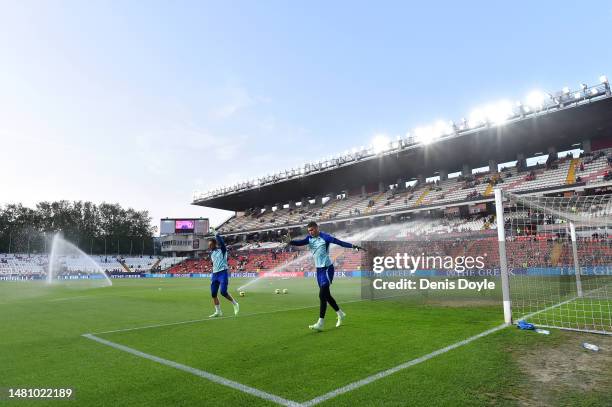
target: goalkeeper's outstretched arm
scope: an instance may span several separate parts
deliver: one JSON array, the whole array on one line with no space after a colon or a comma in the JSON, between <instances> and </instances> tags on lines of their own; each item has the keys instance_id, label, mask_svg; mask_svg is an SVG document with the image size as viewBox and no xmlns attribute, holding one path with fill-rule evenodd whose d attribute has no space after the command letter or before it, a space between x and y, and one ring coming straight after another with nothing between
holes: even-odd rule
<instances>
[{"instance_id":1,"label":"goalkeeper's outstretched arm","mask_svg":"<svg viewBox=\"0 0 612 407\"><path fill-rule=\"evenodd\" d=\"M309 237L308 236L303 239L292 240L288 240L286 243L289 245L296 246L302 246L307 245L309 241Z\"/></svg>"},{"instance_id":2,"label":"goalkeeper's outstretched arm","mask_svg":"<svg viewBox=\"0 0 612 407\"><path fill-rule=\"evenodd\" d=\"M347 242L345 242L335 237L328 234L322 233L320 233L321 236L326 242L331 243L347 248L352 248L356 250L364 250L363 248L357 245Z\"/></svg>"},{"instance_id":3,"label":"goalkeeper's outstretched arm","mask_svg":"<svg viewBox=\"0 0 612 407\"><path fill-rule=\"evenodd\" d=\"M214 227L210 227L209 231L215 238L217 242L217 244L221 250L223 254L225 254L227 250L225 243L223 238L219 233Z\"/></svg>"},{"instance_id":4,"label":"goalkeeper's outstretched arm","mask_svg":"<svg viewBox=\"0 0 612 407\"><path fill-rule=\"evenodd\" d=\"M216 233L215 237L218 245L221 250L223 254L225 254L227 250L223 237L218 233Z\"/></svg>"}]
</instances>

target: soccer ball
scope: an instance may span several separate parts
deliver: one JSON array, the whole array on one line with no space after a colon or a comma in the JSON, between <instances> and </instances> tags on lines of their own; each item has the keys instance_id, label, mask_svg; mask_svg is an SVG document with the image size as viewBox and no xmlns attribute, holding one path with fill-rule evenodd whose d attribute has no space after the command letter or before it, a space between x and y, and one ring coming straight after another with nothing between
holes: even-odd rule
<instances>
[{"instance_id":1,"label":"soccer ball","mask_svg":"<svg viewBox=\"0 0 612 407\"><path fill-rule=\"evenodd\" d=\"M287 290L286 288L282 290L283 294L287 294L288 292L288 288Z\"/></svg>"},{"instance_id":2,"label":"soccer ball","mask_svg":"<svg viewBox=\"0 0 612 407\"><path fill-rule=\"evenodd\" d=\"M275 289L275 294L280 294L281 290L279 289Z\"/></svg>"},{"instance_id":3,"label":"soccer ball","mask_svg":"<svg viewBox=\"0 0 612 407\"><path fill-rule=\"evenodd\" d=\"M245 292L244 291L240 291L239 293L240 297L244 297L245 296Z\"/></svg>"}]
</instances>

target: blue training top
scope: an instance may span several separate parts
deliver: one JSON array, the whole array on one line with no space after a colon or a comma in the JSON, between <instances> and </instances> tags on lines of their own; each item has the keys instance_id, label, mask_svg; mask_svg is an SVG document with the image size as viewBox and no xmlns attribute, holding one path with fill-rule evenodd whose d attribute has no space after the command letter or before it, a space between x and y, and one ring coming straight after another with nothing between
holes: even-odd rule
<instances>
[{"instance_id":1,"label":"blue training top","mask_svg":"<svg viewBox=\"0 0 612 407\"><path fill-rule=\"evenodd\" d=\"M216 234L217 247L211 251L210 256L213 266L213 273L215 273L229 269L228 264L227 248L221 235Z\"/></svg>"},{"instance_id":2,"label":"blue training top","mask_svg":"<svg viewBox=\"0 0 612 407\"><path fill-rule=\"evenodd\" d=\"M318 236L314 237L307 235L304 239L296 240L290 240L289 245L300 246L308 245L311 252L312 252L316 268L328 267L332 265L332 262L329 256L329 245L332 243L347 248L353 248L353 244L342 241L324 232L320 232Z\"/></svg>"}]
</instances>

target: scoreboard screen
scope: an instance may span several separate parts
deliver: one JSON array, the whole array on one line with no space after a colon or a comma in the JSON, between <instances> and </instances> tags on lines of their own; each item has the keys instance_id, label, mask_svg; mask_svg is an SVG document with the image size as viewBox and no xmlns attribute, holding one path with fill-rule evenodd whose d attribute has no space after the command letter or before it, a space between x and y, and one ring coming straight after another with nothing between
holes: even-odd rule
<instances>
[{"instance_id":1,"label":"scoreboard screen","mask_svg":"<svg viewBox=\"0 0 612 407\"><path fill-rule=\"evenodd\" d=\"M195 229L195 221L193 220L176 220L175 223L175 232L178 233L193 233Z\"/></svg>"},{"instance_id":2,"label":"scoreboard screen","mask_svg":"<svg viewBox=\"0 0 612 407\"><path fill-rule=\"evenodd\" d=\"M172 218L161 219L160 226L160 235L183 234L207 234L209 229L209 220L206 218L178 218L180 219Z\"/></svg>"}]
</instances>

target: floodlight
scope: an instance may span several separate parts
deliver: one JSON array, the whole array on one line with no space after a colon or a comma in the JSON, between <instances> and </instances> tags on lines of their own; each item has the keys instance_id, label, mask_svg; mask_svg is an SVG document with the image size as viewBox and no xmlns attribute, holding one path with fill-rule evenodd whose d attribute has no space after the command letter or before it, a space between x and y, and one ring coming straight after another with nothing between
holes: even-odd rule
<instances>
[{"instance_id":1,"label":"floodlight","mask_svg":"<svg viewBox=\"0 0 612 407\"><path fill-rule=\"evenodd\" d=\"M576 99L580 99L582 97L581 92L575 92L573 96Z\"/></svg>"},{"instance_id":2,"label":"floodlight","mask_svg":"<svg viewBox=\"0 0 612 407\"><path fill-rule=\"evenodd\" d=\"M507 101L501 101L494 104L488 106L484 108L484 113L486 118L490 123L495 124L502 124L509 118L513 115L513 111L511 102Z\"/></svg>"},{"instance_id":3,"label":"floodlight","mask_svg":"<svg viewBox=\"0 0 612 407\"><path fill-rule=\"evenodd\" d=\"M564 95L568 95L570 92L570 91L569 87L565 86L566 87L563 87L562 91Z\"/></svg>"},{"instance_id":4,"label":"floodlight","mask_svg":"<svg viewBox=\"0 0 612 407\"><path fill-rule=\"evenodd\" d=\"M484 112L480 109L477 109L471 112L468 122L469 122L469 126L473 128L481 125L484 124L486 117Z\"/></svg>"},{"instance_id":5,"label":"floodlight","mask_svg":"<svg viewBox=\"0 0 612 407\"><path fill-rule=\"evenodd\" d=\"M528 106L535 110L541 109L543 106L546 96L543 92L539 91L533 91L527 96L527 100L526 101Z\"/></svg>"},{"instance_id":6,"label":"floodlight","mask_svg":"<svg viewBox=\"0 0 612 407\"><path fill-rule=\"evenodd\" d=\"M390 142L390 138L386 135L382 134L378 134L373 138L372 143L372 148L374 153L377 154L381 153L389 149Z\"/></svg>"},{"instance_id":7,"label":"floodlight","mask_svg":"<svg viewBox=\"0 0 612 407\"><path fill-rule=\"evenodd\" d=\"M442 121L438 121L432 126L425 126L416 128L414 132L416 141L425 145L427 145L431 143L441 136L446 134L450 134L452 131L446 123Z\"/></svg>"},{"instance_id":8,"label":"floodlight","mask_svg":"<svg viewBox=\"0 0 612 407\"><path fill-rule=\"evenodd\" d=\"M432 139L431 131L431 127L419 127L414 130L415 138L416 141L423 144L427 145L427 144L431 143Z\"/></svg>"},{"instance_id":9,"label":"floodlight","mask_svg":"<svg viewBox=\"0 0 612 407\"><path fill-rule=\"evenodd\" d=\"M453 134L453 129L451 123L446 121L439 120L434 124L433 129L433 134L434 138L437 138L441 136Z\"/></svg>"},{"instance_id":10,"label":"floodlight","mask_svg":"<svg viewBox=\"0 0 612 407\"><path fill-rule=\"evenodd\" d=\"M606 75L601 75L599 78L600 83L604 84L608 84L608 79Z\"/></svg>"}]
</instances>

